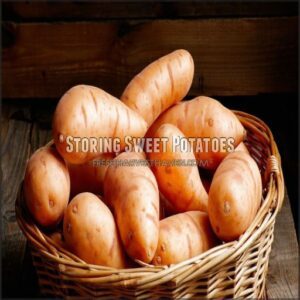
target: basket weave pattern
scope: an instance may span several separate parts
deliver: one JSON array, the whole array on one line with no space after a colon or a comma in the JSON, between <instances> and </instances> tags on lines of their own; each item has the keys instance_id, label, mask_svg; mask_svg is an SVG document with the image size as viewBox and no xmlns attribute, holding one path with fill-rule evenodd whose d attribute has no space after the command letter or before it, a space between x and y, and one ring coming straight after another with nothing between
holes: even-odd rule
<instances>
[{"instance_id":1,"label":"basket weave pattern","mask_svg":"<svg viewBox=\"0 0 300 300\"><path fill-rule=\"evenodd\" d=\"M81 296L86 297L109 298L114 299L118 297L143 299L164 297L171 298L188 298L192 297L209 298L234 298L239 297L264 298L265 287L274 229L275 218L282 205L284 193L284 184L279 153L271 132L267 126L259 119L246 113L234 111L247 131L247 138L245 142L252 156L256 161L261 171L264 189L262 197L262 203L255 219L250 227L237 241L225 243L189 260L167 267L156 267L145 264L138 268L120 270L88 264L58 245L34 223L23 204L23 194L21 188L16 203L16 214L18 222L30 245L34 264L38 275L40 288L43 295L68 298Z\"/></svg>"}]
</instances>

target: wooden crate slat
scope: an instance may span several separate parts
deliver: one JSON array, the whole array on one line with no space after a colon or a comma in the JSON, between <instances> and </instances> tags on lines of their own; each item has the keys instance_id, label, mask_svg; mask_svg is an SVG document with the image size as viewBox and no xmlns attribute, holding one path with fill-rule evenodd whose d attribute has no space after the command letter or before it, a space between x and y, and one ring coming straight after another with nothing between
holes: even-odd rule
<instances>
[{"instance_id":1,"label":"wooden crate slat","mask_svg":"<svg viewBox=\"0 0 300 300\"><path fill-rule=\"evenodd\" d=\"M86 3L82 3L74 1L62 1L59 3L47 1L28 1L24 2L7 2L3 4L3 14L4 20L17 21L29 21L88 20L102 19L133 18L137 19L146 18L173 18L220 17L286 16L297 15L298 12L297 3L292 3L268 2L264 3L250 2L242 2L224 3L192 1L167 1L163 2L153 1L109 1L102 1Z\"/></svg>"},{"instance_id":2,"label":"wooden crate slat","mask_svg":"<svg viewBox=\"0 0 300 300\"><path fill-rule=\"evenodd\" d=\"M3 189L2 200L2 242L3 274L5 274L3 283L5 287L4 293L4 297L24 297L24 293L31 292L37 287L33 286L27 287L25 283L29 281L28 275L33 276L28 271L33 272L32 268L28 265L28 261L24 263L24 257L28 260L28 252L25 256L26 240L17 223L15 213L15 202L19 188L24 176L27 161L32 153L40 147L46 144L51 138L51 131L48 126L43 126L40 122L33 122L32 118L33 114L29 105L14 104L10 105L6 103L3 107L1 125L1 164ZM27 268L25 271L24 266Z\"/></svg>"},{"instance_id":3,"label":"wooden crate slat","mask_svg":"<svg viewBox=\"0 0 300 300\"><path fill-rule=\"evenodd\" d=\"M5 288L4 297L13 295L16 297L21 296L16 288L20 283L21 278L20 273L22 268L22 264L25 251L26 240L17 223L15 213L15 202L19 187L24 175L26 163L30 153L30 146L29 141L31 125L27 120L30 116L29 108L6 107L2 110L1 129L1 162L2 184L3 189L1 198L2 242L2 260L3 280L3 285Z\"/></svg>"},{"instance_id":4,"label":"wooden crate slat","mask_svg":"<svg viewBox=\"0 0 300 300\"><path fill-rule=\"evenodd\" d=\"M274 240L272 247L272 251L270 255L270 262L267 280L267 293L269 299L298 299L298 290L299 276L298 267L294 267L299 265L299 251L296 233L289 198L286 192L284 202L284 204L281 211L276 218Z\"/></svg>"},{"instance_id":5,"label":"wooden crate slat","mask_svg":"<svg viewBox=\"0 0 300 300\"><path fill-rule=\"evenodd\" d=\"M151 61L178 48L184 48L190 51L194 58L196 67L194 80L190 94L195 95L203 94L210 95L254 95L260 93L297 92L297 77L298 17L293 17L271 18L188 20L159 20L143 22L117 22L41 23L5 23L3 34L3 98L58 98L73 85L83 83L99 86L118 97L132 77Z\"/></svg>"}]
</instances>

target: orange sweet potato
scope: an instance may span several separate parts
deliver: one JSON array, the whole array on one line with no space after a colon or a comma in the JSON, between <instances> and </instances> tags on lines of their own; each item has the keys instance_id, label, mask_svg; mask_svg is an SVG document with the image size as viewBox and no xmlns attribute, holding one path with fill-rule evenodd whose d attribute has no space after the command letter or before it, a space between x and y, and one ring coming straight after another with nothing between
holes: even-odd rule
<instances>
[{"instance_id":1,"label":"orange sweet potato","mask_svg":"<svg viewBox=\"0 0 300 300\"><path fill-rule=\"evenodd\" d=\"M146 121L149 127L157 117L170 106L183 99L186 95L192 84L194 72L194 65L192 57L188 51L180 49L162 57L152 63L145 68L137 75L132 79L122 94L121 99L126 105L141 115Z\"/></svg>"},{"instance_id":2,"label":"orange sweet potato","mask_svg":"<svg viewBox=\"0 0 300 300\"><path fill-rule=\"evenodd\" d=\"M63 232L67 247L75 254L83 260L88 263L119 268L123 268L125 265L125 260L116 225L112 214L108 207L95 195L91 193L81 193L73 198L67 208L65 213L63 225Z\"/></svg>"},{"instance_id":3,"label":"orange sweet potato","mask_svg":"<svg viewBox=\"0 0 300 300\"><path fill-rule=\"evenodd\" d=\"M208 196L202 184L198 171L198 169L193 151L188 143L187 151L183 152L179 147L175 147L175 138L185 138L182 132L174 126L170 124L162 124L154 134L154 137L167 139L166 146L165 150L161 142L160 145L159 152L149 152L148 155L149 159L153 161L157 161L157 164L153 164L152 169L157 180L160 191L168 200L170 202L177 213L192 210L196 210L207 211L207 206ZM170 165L176 162L182 162L182 165ZM193 161L195 164L188 165L188 163L192 163Z\"/></svg>"},{"instance_id":4,"label":"orange sweet potato","mask_svg":"<svg viewBox=\"0 0 300 300\"><path fill-rule=\"evenodd\" d=\"M202 166L208 169L216 169L219 164L226 155L230 153L227 149L229 138L233 141L233 148L235 147L243 140L245 133L243 126L233 112L226 108L218 101L208 97L201 96L191 100L178 103L173 106L163 113L153 124L147 132L147 136L151 137L162 124L169 123L174 125L180 129L186 137L197 138L201 138L203 142L199 144L203 146L197 149L197 143L194 143L194 152L196 159L202 162ZM204 139L208 139L208 142L204 143ZM213 148L216 141L216 149Z\"/></svg>"},{"instance_id":5,"label":"orange sweet potato","mask_svg":"<svg viewBox=\"0 0 300 300\"><path fill-rule=\"evenodd\" d=\"M168 265L178 263L198 255L217 245L217 240L210 226L208 216L206 213L198 211L191 211L174 215L160 221L159 241L155 255L152 263L155 265Z\"/></svg>"},{"instance_id":6,"label":"orange sweet potato","mask_svg":"<svg viewBox=\"0 0 300 300\"><path fill-rule=\"evenodd\" d=\"M70 176L71 184L71 195L72 197L80 193L85 192L90 192L96 194L103 194L103 185L104 177L110 161L114 158L114 154L110 153L103 153L96 159L90 162L83 164L73 164L67 163L68 168Z\"/></svg>"},{"instance_id":7,"label":"orange sweet potato","mask_svg":"<svg viewBox=\"0 0 300 300\"><path fill-rule=\"evenodd\" d=\"M47 146L39 149L32 155L27 164L24 181L24 193L25 199L28 209L38 224L39 224L45 227L54 227L61 221L69 200L70 190L70 180L68 171L65 162L56 150L54 146L49 147Z\"/></svg>"},{"instance_id":8,"label":"orange sweet potato","mask_svg":"<svg viewBox=\"0 0 300 300\"><path fill-rule=\"evenodd\" d=\"M107 151L94 151L94 149L101 150L94 146L92 138L120 138L120 150L125 148L124 136L143 137L147 129L147 125L143 118L133 111L120 101L99 88L86 85L78 85L67 91L60 100L55 111L53 121L53 135L54 141L59 152L68 162L75 164L82 164L98 157L100 152L114 152L113 150ZM73 138L81 138L77 143Z\"/></svg>"},{"instance_id":9,"label":"orange sweet potato","mask_svg":"<svg viewBox=\"0 0 300 300\"><path fill-rule=\"evenodd\" d=\"M105 200L112 209L116 220L124 247L127 253L132 259L136 259L148 263L152 260L157 246L159 223L159 193L156 180L152 172L148 166L135 163L138 161L147 163L142 154L134 152L123 152L113 160L115 164L110 165L106 173L104 181L104 190ZM133 165L120 165L127 162Z\"/></svg>"},{"instance_id":10,"label":"orange sweet potato","mask_svg":"<svg viewBox=\"0 0 300 300\"><path fill-rule=\"evenodd\" d=\"M249 151L245 144L246 143L241 142L235 149L235 151L241 151L246 153L249 154Z\"/></svg>"},{"instance_id":11,"label":"orange sweet potato","mask_svg":"<svg viewBox=\"0 0 300 300\"><path fill-rule=\"evenodd\" d=\"M261 202L262 192L262 183L260 173L257 165L250 155L241 151L230 153L225 159L224 159L216 171L213 178L209 193L208 212L212 227L216 235L221 239L225 241L231 241L236 239L247 230L255 217Z\"/></svg>"}]
</instances>

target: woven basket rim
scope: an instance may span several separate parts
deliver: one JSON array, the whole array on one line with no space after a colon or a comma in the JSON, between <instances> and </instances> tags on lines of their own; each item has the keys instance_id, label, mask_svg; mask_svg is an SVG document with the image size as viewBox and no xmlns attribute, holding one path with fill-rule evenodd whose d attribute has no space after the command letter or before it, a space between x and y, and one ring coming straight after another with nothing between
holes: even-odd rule
<instances>
[{"instance_id":1,"label":"woven basket rim","mask_svg":"<svg viewBox=\"0 0 300 300\"><path fill-rule=\"evenodd\" d=\"M41 255L58 264L65 275L78 277L82 276L84 281L86 270L88 270L89 274L88 278L94 277L98 274L107 279L112 276L119 276L119 284L125 286L138 285L144 287L160 279L160 283L172 280L178 282L183 280L187 281L190 274L210 272L215 268L219 269L228 262L240 256L267 227L275 218L282 205L284 194L284 181L282 172L280 155L272 133L268 126L260 119L247 113L233 110L233 111L247 130L255 133L260 137L269 142L268 157L265 173L266 180L265 193L262 204L254 220L251 225L247 230L238 240L228 243L224 243L205 252L197 256L177 264L166 266L155 266L139 262L140 266L136 268L118 269L86 263L70 252L62 248L44 233L33 221L29 214L25 215L22 199L23 199L22 184L21 184L16 202L16 218L20 227L33 249L37 251Z\"/></svg>"}]
</instances>

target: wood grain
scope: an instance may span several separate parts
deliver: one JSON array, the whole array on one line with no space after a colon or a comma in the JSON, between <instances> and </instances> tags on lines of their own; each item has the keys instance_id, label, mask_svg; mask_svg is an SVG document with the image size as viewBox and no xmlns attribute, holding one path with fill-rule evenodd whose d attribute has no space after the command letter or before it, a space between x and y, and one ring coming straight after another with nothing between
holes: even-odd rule
<instances>
[{"instance_id":1,"label":"wood grain","mask_svg":"<svg viewBox=\"0 0 300 300\"><path fill-rule=\"evenodd\" d=\"M38 277L34 268L30 250L28 243L23 256L23 260L22 260L20 276L21 297L26 297L30 298L35 297L40 297L42 296L39 291L38 281ZM32 153L42 146L48 143L52 139L51 132L49 126L45 126L45 124L38 121L33 121L31 124L31 134L29 138L30 148L30 152ZM41 111L43 116L44 111Z\"/></svg>"},{"instance_id":2,"label":"wood grain","mask_svg":"<svg viewBox=\"0 0 300 300\"><path fill-rule=\"evenodd\" d=\"M287 194L285 194L285 201L281 211L278 215L276 220L274 240L270 257L268 277L267 278L267 294L269 299L299 299L299 289L298 291L299 283L299 249L290 204L289 199Z\"/></svg>"},{"instance_id":3,"label":"wood grain","mask_svg":"<svg viewBox=\"0 0 300 300\"><path fill-rule=\"evenodd\" d=\"M196 20L115 21L107 22L56 23L51 24L45 23L6 23L3 29L3 98L58 98L71 86L82 83L99 86L116 96L120 95L130 79L151 61L178 48L184 48L190 51L194 58L196 67L195 76L190 95L253 95L264 93L297 92L297 77L298 17L293 17L271 18Z\"/></svg>"},{"instance_id":4,"label":"wood grain","mask_svg":"<svg viewBox=\"0 0 300 300\"><path fill-rule=\"evenodd\" d=\"M229 17L236 16L240 17L259 16L282 16L297 15L297 3L286 3L274 2L268 3L246 2L225 3L186 1L170 1L166 2L152 1L132 1L114 2L100 1L92 3L85 3L72 1L61 1L58 3L47 1L27 1L25 2L7 2L3 4L3 16L4 20L17 21L52 21L81 20L109 19L124 18L180 18L203 17Z\"/></svg>"},{"instance_id":5,"label":"wood grain","mask_svg":"<svg viewBox=\"0 0 300 300\"><path fill-rule=\"evenodd\" d=\"M3 275L4 296L23 297L34 290L36 291L34 285L29 287L23 282L28 283L28 274L35 275L32 266L27 262L30 257L26 248L26 240L19 227L16 221L15 212L15 202L19 186L23 179L27 160L34 151L41 146L46 144L51 138L51 129L38 121L34 121L34 115L30 106L18 105L4 105L1 123L1 165L2 183L4 188L2 192L2 246L2 252L3 263L2 268L4 276ZM18 289L21 285L23 290Z\"/></svg>"},{"instance_id":6,"label":"wood grain","mask_svg":"<svg viewBox=\"0 0 300 300\"><path fill-rule=\"evenodd\" d=\"M31 124L25 120L29 113L27 109L3 109L3 114L8 113L8 118L3 117L1 121L1 162L2 184L3 188L2 193L2 216L2 261L3 281L5 288L4 298L7 295L20 296L19 291L16 287L20 284L20 275L26 243L24 235L21 232L16 221L15 212L15 201L19 186L24 174L25 166L30 150L29 140Z\"/></svg>"}]
</instances>

